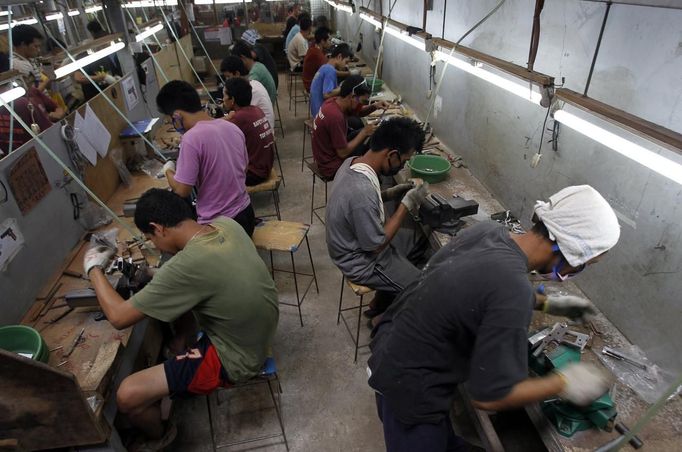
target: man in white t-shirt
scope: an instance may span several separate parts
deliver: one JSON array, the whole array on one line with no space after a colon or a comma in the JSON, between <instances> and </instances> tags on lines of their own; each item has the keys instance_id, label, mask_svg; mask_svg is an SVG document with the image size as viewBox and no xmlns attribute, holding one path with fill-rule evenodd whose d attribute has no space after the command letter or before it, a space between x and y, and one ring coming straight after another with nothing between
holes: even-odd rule
<instances>
[{"instance_id":1,"label":"man in white t-shirt","mask_svg":"<svg viewBox=\"0 0 682 452\"><path fill-rule=\"evenodd\" d=\"M300 31L293 38L287 47L287 57L292 71L301 72L304 58L308 50L308 40L310 37L312 25L312 21L309 15L305 14L301 14L299 17L299 23Z\"/></svg>"},{"instance_id":2,"label":"man in white t-shirt","mask_svg":"<svg viewBox=\"0 0 682 452\"><path fill-rule=\"evenodd\" d=\"M273 106L266 88L258 80L249 80L249 73L241 58L231 55L222 60L220 70L225 80L235 77L240 77L249 81L252 89L252 96L251 105L259 107L263 112L267 119L271 129L274 129L275 123Z\"/></svg>"}]
</instances>

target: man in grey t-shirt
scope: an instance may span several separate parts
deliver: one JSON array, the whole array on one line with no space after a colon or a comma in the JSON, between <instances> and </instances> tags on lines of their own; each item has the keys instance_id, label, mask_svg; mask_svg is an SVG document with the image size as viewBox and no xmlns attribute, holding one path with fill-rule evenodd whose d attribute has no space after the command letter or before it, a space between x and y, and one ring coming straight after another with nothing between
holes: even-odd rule
<instances>
[{"instance_id":1,"label":"man in grey t-shirt","mask_svg":"<svg viewBox=\"0 0 682 452\"><path fill-rule=\"evenodd\" d=\"M378 176L394 176L412 155L423 146L424 134L416 122L406 118L397 118L383 122L374 133L369 151L362 156L347 159L336 173L333 190L326 211L326 238L329 254L334 263L350 281L376 289L377 293L367 315L372 317L383 312L397 294L418 277L420 270L408 259L426 240L414 240L418 237L423 238L417 230L402 229L401 225L410 212L415 214L428 191L425 184L401 184L382 192ZM398 199L405 194L394 213L389 218L385 218L383 202Z\"/></svg>"}]
</instances>

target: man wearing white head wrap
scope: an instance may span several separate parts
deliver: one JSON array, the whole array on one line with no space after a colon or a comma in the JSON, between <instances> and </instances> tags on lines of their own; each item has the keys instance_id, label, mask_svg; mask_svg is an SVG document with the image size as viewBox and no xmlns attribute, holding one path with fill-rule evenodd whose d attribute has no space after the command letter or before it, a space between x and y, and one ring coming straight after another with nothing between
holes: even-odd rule
<instances>
[{"instance_id":1,"label":"man wearing white head wrap","mask_svg":"<svg viewBox=\"0 0 682 452\"><path fill-rule=\"evenodd\" d=\"M498 223L482 223L465 229L432 257L416 281L405 289L386 311L373 331L372 354L368 362L369 384L375 390L378 412L383 425L387 451L420 450L438 451L459 450L462 441L455 436L448 416L458 384L468 382L468 389L477 408L493 411L508 409L558 396L576 405L588 405L606 392L611 382L600 369L588 363L572 363L544 377L528 378L527 346L528 330L533 309L542 309L552 314L579 318L592 309L589 301L576 297L538 297L528 278L528 272L537 271L562 282L594 262L618 242L619 230L615 215L605 200L591 187L579 186L565 189L536 206L536 223L530 232L514 235Z\"/></svg>"}]
</instances>

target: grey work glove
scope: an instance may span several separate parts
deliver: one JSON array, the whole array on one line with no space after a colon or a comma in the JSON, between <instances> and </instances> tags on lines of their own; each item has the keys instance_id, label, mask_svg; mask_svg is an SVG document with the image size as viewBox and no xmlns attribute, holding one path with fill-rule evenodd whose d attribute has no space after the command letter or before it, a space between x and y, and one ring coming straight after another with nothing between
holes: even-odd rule
<instances>
[{"instance_id":1,"label":"grey work glove","mask_svg":"<svg viewBox=\"0 0 682 452\"><path fill-rule=\"evenodd\" d=\"M571 295L548 295L543 308L543 311L549 314L559 316L563 316L573 320L584 320L587 315L597 313L589 300L579 297Z\"/></svg>"},{"instance_id":2,"label":"grey work glove","mask_svg":"<svg viewBox=\"0 0 682 452\"><path fill-rule=\"evenodd\" d=\"M428 193L428 183L424 182L423 184L411 189L406 193L401 202L411 214L416 214L421 204L424 200Z\"/></svg>"},{"instance_id":3,"label":"grey work glove","mask_svg":"<svg viewBox=\"0 0 682 452\"><path fill-rule=\"evenodd\" d=\"M401 196L406 192L415 187L411 181L406 183L398 184L381 192L381 196L383 201L389 201L397 199Z\"/></svg>"},{"instance_id":4,"label":"grey work glove","mask_svg":"<svg viewBox=\"0 0 682 452\"><path fill-rule=\"evenodd\" d=\"M109 247L101 246L96 246L98 247L93 247L87 250L84 257L84 261L83 265L84 269L84 274L88 275L90 270L95 267L104 268L108 263L111 258L114 254L115 250Z\"/></svg>"},{"instance_id":5,"label":"grey work glove","mask_svg":"<svg viewBox=\"0 0 682 452\"><path fill-rule=\"evenodd\" d=\"M602 396L609 389L611 382L607 375L595 365L588 363L577 362L569 364L562 368L555 371L562 379L564 383L564 387L558 395L563 399L579 406L586 406Z\"/></svg>"}]
</instances>

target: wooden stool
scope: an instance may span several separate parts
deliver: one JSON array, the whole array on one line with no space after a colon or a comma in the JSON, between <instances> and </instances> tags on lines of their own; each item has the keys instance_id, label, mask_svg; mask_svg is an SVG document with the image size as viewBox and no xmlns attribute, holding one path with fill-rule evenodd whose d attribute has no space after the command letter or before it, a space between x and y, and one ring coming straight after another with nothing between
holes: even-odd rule
<instances>
[{"instance_id":1,"label":"wooden stool","mask_svg":"<svg viewBox=\"0 0 682 452\"><path fill-rule=\"evenodd\" d=\"M316 211L326 207L328 195L327 186L328 182L332 181L334 178L328 178L321 174L316 162L312 161L306 161L306 164L313 174L313 179L311 201L311 206L310 217L311 225L313 222L313 215L317 216L318 219L325 225L324 219ZM317 178L324 182L325 192L325 204L321 206L314 207L315 184Z\"/></svg>"},{"instance_id":2,"label":"wooden stool","mask_svg":"<svg viewBox=\"0 0 682 452\"><path fill-rule=\"evenodd\" d=\"M281 178L277 173L273 167L267 180L255 186L246 186L247 193L251 194L269 191L272 193L273 200L275 208L275 214L271 214L262 216L260 217L271 217L276 216L279 221L281 218L279 204L279 197L278 190Z\"/></svg>"},{"instance_id":3,"label":"wooden stool","mask_svg":"<svg viewBox=\"0 0 682 452\"><path fill-rule=\"evenodd\" d=\"M281 433L268 434L253 438L249 438L224 444L216 445L210 401L209 396L206 397L207 402L210 430L213 448L214 451L221 448L245 444L278 437L282 437L287 451L289 450L288 443L283 422L281 399L282 389L278 375L274 358L270 357L266 361L260 373L248 381L224 388L220 388L215 391L216 403L218 407L223 403L220 399L220 393L253 386L267 384L273 405L278 418ZM273 384L276 384L276 392L273 388Z\"/></svg>"},{"instance_id":4,"label":"wooden stool","mask_svg":"<svg viewBox=\"0 0 682 452\"><path fill-rule=\"evenodd\" d=\"M274 275L275 271L293 274L296 296L296 304L280 302L280 304L297 307L298 309L301 326L303 326L301 306L314 281L317 293L319 293L319 289L313 260L309 244L308 237L309 225L302 223L272 220L268 220L257 224L253 233L252 238L256 248L270 252L271 274L274 280ZM294 253L297 252L301 244L305 239L312 270L312 274L297 272L295 264ZM273 251L288 252L291 258L292 270L275 269L273 259ZM297 275L308 276L312 277L305 290L302 296L300 296L297 278Z\"/></svg>"},{"instance_id":5,"label":"wooden stool","mask_svg":"<svg viewBox=\"0 0 682 452\"><path fill-rule=\"evenodd\" d=\"M305 119L303 125L303 129L302 150L301 171L303 171L304 163L308 160L306 159L312 158L312 155L306 157L305 153L305 149L306 137L308 134L311 138L311 145L312 143L313 119Z\"/></svg>"},{"instance_id":6,"label":"wooden stool","mask_svg":"<svg viewBox=\"0 0 682 452\"><path fill-rule=\"evenodd\" d=\"M354 362L357 362L358 349L362 347L366 347L370 344L359 345L359 333L362 320L362 311L363 307L368 306L363 304L364 295L365 295L375 290L368 287L356 284L346 279L344 275L342 275L341 289L339 301L339 307L337 317L337 326L342 319L350 336L353 341L355 347ZM342 307L345 284L347 284L351 289L355 295L360 297L359 305L345 308ZM358 312L358 320L355 335L354 337L345 317L341 315L342 311L355 310L356 308Z\"/></svg>"}]
</instances>

